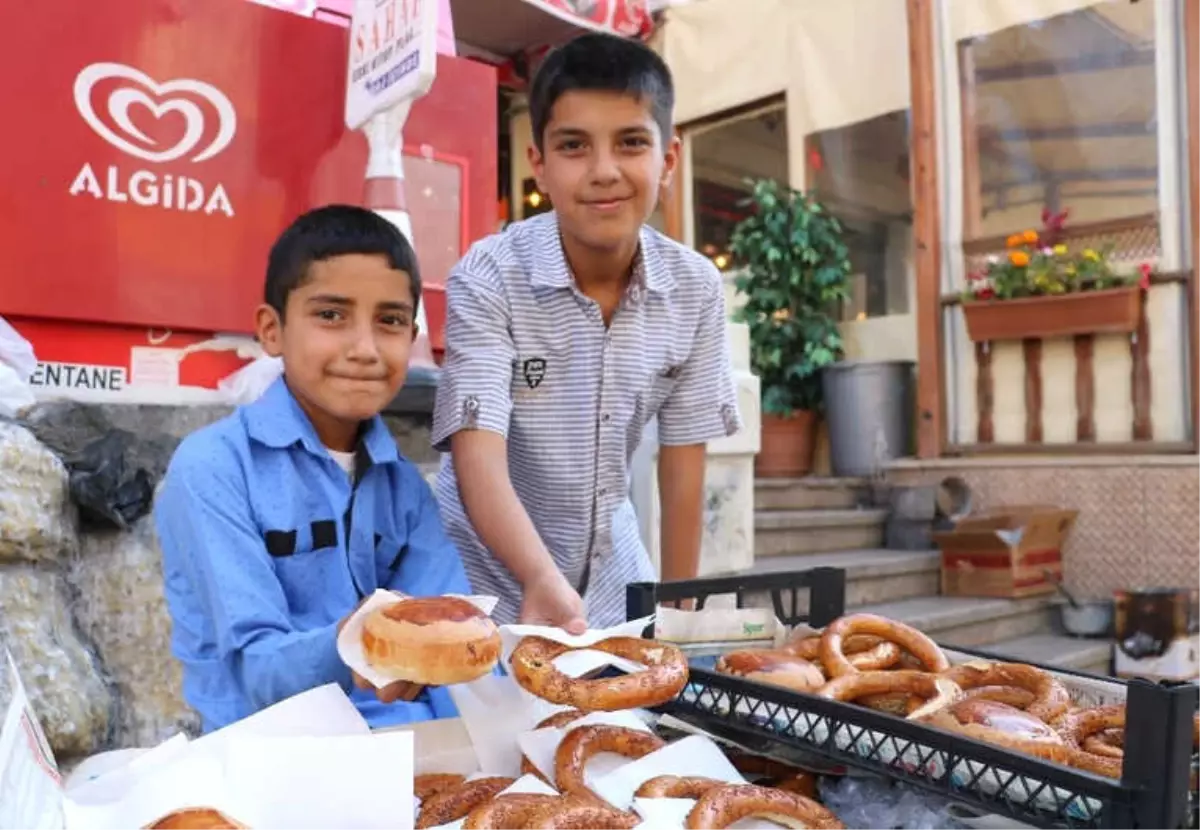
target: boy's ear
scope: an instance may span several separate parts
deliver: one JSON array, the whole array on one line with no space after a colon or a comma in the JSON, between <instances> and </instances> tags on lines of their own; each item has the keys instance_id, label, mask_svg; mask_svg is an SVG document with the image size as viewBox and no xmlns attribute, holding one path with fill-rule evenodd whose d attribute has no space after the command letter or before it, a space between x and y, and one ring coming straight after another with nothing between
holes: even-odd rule
<instances>
[{"instance_id":1,"label":"boy's ear","mask_svg":"<svg viewBox=\"0 0 1200 830\"><path fill-rule=\"evenodd\" d=\"M419 333L419 328L418 324L414 321L411 327L412 331L412 339L414 343Z\"/></svg>"},{"instance_id":2,"label":"boy's ear","mask_svg":"<svg viewBox=\"0 0 1200 830\"><path fill-rule=\"evenodd\" d=\"M664 152L664 162L662 174L660 180L660 189L664 194L670 186L676 173L681 155L681 139L677 133L673 133L670 139L666 144Z\"/></svg>"},{"instance_id":3,"label":"boy's ear","mask_svg":"<svg viewBox=\"0 0 1200 830\"><path fill-rule=\"evenodd\" d=\"M255 315L255 332L258 340L267 356L280 357L282 353L282 328L283 324L277 311L269 305L263 304L257 308Z\"/></svg>"},{"instance_id":4,"label":"boy's ear","mask_svg":"<svg viewBox=\"0 0 1200 830\"><path fill-rule=\"evenodd\" d=\"M543 155L538 149L535 144L531 143L527 149L527 156L530 166L534 173L535 182L540 192L546 193L546 189L543 178L544 168L544 160Z\"/></svg>"}]
</instances>

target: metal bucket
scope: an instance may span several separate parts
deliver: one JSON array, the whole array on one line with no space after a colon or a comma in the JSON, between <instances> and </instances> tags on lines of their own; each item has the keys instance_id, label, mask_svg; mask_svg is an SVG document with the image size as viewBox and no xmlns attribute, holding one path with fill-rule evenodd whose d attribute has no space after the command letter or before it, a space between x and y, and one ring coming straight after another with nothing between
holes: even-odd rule
<instances>
[{"instance_id":1,"label":"metal bucket","mask_svg":"<svg viewBox=\"0 0 1200 830\"><path fill-rule=\"evenodd\" d=\"M822 379L826 418L830 443L830 463L834 475L860 477L877 475L889 461L912 455L914 396L914 363L910 361L844 361L824 368Z\"/></svg>"}]
</instances>

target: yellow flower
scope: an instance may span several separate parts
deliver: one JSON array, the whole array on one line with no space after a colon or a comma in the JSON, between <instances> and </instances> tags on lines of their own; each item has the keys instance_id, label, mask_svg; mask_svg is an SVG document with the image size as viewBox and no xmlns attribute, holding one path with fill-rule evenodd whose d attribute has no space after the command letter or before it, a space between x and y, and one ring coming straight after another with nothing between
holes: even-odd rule
<instances>
[{"instance_id":1,"label":"yellow flower","mask_svg":"<svg viewBox=\"0 0 1200 830\"><path fill-rule=\"evenodd\" d=\"M1032 230L1026 230L1022 235L1023 241L1029 244L1035 244L1038 240L1038 235L1036 231Z\"/></svg>"},{"instance_id":2,"label":"yellow flower","mask_svg":"<svg viewBox=\"0 0 1200 830\"><path fill-rule=\"evenodd\" d=\"M1018 251L1014 250L1009 252L1009 259L1014 266L1021 267L1027 266L1030 259L1028 254L1022 251Z\"/></svg>"},{"instance_id":3,"label":"yellow flower","mask_svg":"<svg viewBox=\"0 0 1200 830\"><path fill-rule=\"evenodd\" d=\"M1099 255L1095 250L1089 248L1084 250L1083 257L1091 261L1099 261L1100 258Z\"/></svg>"},{"instance_id":4,"label":"yellow flower","mask_svg":"<svg viewBox=\"0 0 1200 830\"><path fill-rule=\"evenodd\" d=\"M1062 256L1067 254L1067 249L1066 245L1062 244L1058 244L1054 246L1053 251L1055 255Z\"/></svg>"}]
</instances>

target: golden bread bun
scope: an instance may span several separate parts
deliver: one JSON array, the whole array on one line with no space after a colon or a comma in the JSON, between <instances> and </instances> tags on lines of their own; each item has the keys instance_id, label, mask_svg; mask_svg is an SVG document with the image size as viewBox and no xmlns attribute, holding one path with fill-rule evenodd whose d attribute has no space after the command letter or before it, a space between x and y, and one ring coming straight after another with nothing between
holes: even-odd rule
<instances>
[{"instance_id":1,"label":"golden bread bun","mask_svg":"<svg viewBox=\"0 0 1200 830\"><path fill-rule=\"evenodd\" d=\"M245 830L246 826L235 820L212 808L198 807L176 810L166 815L151 824L146 825L147 830Z\"/></svg>"},{"instance_id":2,"label":"golden bread bun","mask_svg":"<svg viewBox=\"0 0 1200 830\"><path fill-rule=\"evenodd\" d=\"M371 666L392 678L426 686L443 686L473 681L491 672L500 658L501 642L496 624L472 603L458 597L420 597L405 599L369 614L363 624L363 646L366 659Z\"/></svg>"}]
</instances>

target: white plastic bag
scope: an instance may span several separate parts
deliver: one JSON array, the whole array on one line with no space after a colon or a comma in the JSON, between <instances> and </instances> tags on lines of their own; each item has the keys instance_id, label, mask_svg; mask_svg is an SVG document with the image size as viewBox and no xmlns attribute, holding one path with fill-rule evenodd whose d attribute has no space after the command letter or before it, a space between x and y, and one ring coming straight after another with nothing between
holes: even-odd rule
<instances>
[{"instance_id":1,"label":"white plastic bag","mask_svg":"<svg viewBox=\"0 0 1200 830\"><path fill-rule=\"evenodd\" d=\"M0 415L12 418L37 402L28 381L38 367L32 344L15 330L6 320L0 317Z\"/></svg>"},{"instance_id":2,"label":"white plastic bag","mask_svg":"<svg viewBox=\"0 0 1200 830\"><path fill-rule=\"evenodd\" d=\"M263 354L229 375L218 381L218 388L228 403L235 405L249 404L259 398L283 372L283 360Z\"/></svg>"}]
</instances>

